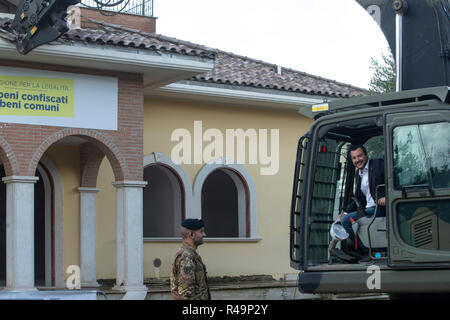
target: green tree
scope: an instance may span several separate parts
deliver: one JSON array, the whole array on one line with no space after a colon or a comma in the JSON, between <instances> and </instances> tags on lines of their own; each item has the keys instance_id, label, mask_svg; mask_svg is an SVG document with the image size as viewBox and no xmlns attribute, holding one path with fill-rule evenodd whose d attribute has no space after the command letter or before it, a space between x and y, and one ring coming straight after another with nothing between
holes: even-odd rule
<instances>
[{"instance_id":1,"label":"green tree","mask_svg":"<svg viewBox=\"0 0 450 320\"><path fill-rule=\"evenodd\" d=\"M370 68L373 72L372 78L370 79L369 86L370 91L375 94L377 93L394 92L396 91L396 65L391 52L390 49L388 54L383 53L380 61L371 57L371 63Z\"/></svg>"},{"instance_id":2,"label":"green tree","mask_svg":"<svg viewBox=\"0 0 450 320\"><path fill-rule=\"evenodd\" d=\"M384 136L380 135L382 136L375 136L369 139L364 145L368 153L369 158L372 159L384 159Z\"/></svg>"}]
</instances>

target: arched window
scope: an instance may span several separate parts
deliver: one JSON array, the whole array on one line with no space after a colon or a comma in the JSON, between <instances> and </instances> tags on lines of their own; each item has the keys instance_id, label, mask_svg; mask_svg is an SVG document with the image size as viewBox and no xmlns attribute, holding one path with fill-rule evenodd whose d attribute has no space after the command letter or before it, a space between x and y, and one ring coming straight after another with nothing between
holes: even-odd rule
<instances>
[{"instance_id":1,"label":"arched window","mask_svg":"<svg viewBox=\"0 0 450 320\"><path fill-rule=\"evenodd\" d=\"M187 209L190 203L190 197L192 190L187 175L181 166L175 164L164 154L155 152L144 157L144 180L148 183L143 192L143 234L144 238L168 238L179 237L180 227L182 219L188 216Z\"/></svg>"},{"instance_id":2,"label":"arched window","mask_svg":"<svg viewBox=\"0 0 450 320\"><path fill-rule=\"evenodd\" d=\"M208 238L246 238L252 240L257 240L257 222L256 199L256 191L253 180L248 172L243 165L228 162L223 158L207 164L198 172L194 184L194 197L198 206L196 210L201 211L201 217L205 222L205 230Z\"/></svg>"},{"instance_id":3,"label":"arched window","mask_svg":"<svg viewBox=\"0 0 450 320\"><path fill-rule=\"evenodd\" d=\"M248 211L246 186L236 172L226 169L217 169L208 176L203 184L201 202L201 208L202 216L207 227L207 237L248 237Z\"/></svg>"},{"instance_id":4,"label":"arched window","mask_svg":"<svg viewBox=\"0 0 450 320\"><path fill-rule=\"evenodd\" d=\"M180 184L174 173L169 169L161 165L154 164L144 168L144 180L148 182L147 186L143 189L143 225L144 237L174 237L177 235L183 214L182 210L183 206L183 201Z\"/></svg>"}]
</instances>

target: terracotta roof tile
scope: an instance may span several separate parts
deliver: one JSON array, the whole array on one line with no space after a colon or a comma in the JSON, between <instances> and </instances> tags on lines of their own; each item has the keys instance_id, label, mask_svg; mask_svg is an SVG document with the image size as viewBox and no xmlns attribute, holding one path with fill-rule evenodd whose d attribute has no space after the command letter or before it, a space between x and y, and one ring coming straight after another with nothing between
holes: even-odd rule
<instances>
[{"instance_id":1,"label":"terracotta roof tile","mask_svg":"<svg viewBox=\"0 0 450 320\"><path fill-rule=\"evenodd\" d=\"M205 82L209 82L270 89L296 92L308 94L312 94L341 97L346 97L358 95L367 94L367 90L350 85L308 74L287 68L280 68L281 73L278 73L278 66L235 54L219 51L216 56L214 69L207 73L193 77L192 80Z\"/></svg>"},{"instance_id":2,"label":"terracotta roof tile","mask_svg":"<svg viewBox=\"0 0 450 320\"><path fill-rule=\"evenodd\" d=\"M119 46L153 50L154 51L175 53L185 55L198 56L208 58L214 58L216 50L176 39L152 33L146 33L141 31L107 23L100 21L90 20L98 25L98 29L86 29L78 28L70 30L57 40L57 42L76 42L93 43L103 45L114 45ZM15 42L15 37L13 33L9 28L12 22L10 18L0 18L0 37Z\"/></svg>"},{"instance_id":3,"label":"terracotta roof tile","mask_svg":"<svg viewBox=\"0 0 450 320\"><path fill-rule=\"evenodd\" d=\"M189 80L202 82L278 90L285 91L334 97L346 97L367 94L367 90L350 85L327 79L287 68L281 68L281 73L277 72L280 68L276 65L226 52L185 41L153 33L148 33L91 19L90 22L94 23L99 27L95 29L72 29L56 41L65 43L69 42L83 42L88 44L111 45L151 50L156 52L181 54L215 59L215 66L210 72L193 77ZM0 37L15 43L15 36L9 29L12 19L0 18Z\"/></svg>"}]
</instances>

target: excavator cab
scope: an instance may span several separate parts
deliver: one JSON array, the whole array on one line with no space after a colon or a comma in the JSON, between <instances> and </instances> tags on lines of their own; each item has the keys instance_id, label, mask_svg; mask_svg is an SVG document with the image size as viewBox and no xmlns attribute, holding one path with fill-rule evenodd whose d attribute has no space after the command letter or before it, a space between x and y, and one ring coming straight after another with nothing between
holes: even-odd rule
<instances>
[{"instance_id":1,"label":"excavator cab","mask_svg":"<svg viewBox=\"0 0 450 320\"><path fill-rule=\"evenodd\" d=\"M330 244L333 240L329 232L331 226L345 210L352 200L360 206L354 195L356 186L355 181L355 168L351 160L349 149L351 145L364 145L368 152L369 159L384 159L384 142L383 127L379 126L377 117L365 118L355 119L323 126L318 133L317 146L311 151L315 153L315 168L312 177L312 191L310 205L308 251L308 264L314 265L352 262L332 255ZM374 257L378 252L385 258L387 249L386 217L367 217L364 213L364 208L357 208L362 212L358 217L357 222L359 226L358 233L360 239ZM349 239L337 244L338 249L342 250L348 254L355 256L357 252L353 251L354 242Z\"/></svg>"},{"instance_id":2,"label":"excavator cab","mask_svg":"<svg viewBox=\"0 0 450 320\"><path fill-rule=\"evenodd\" d=\"M441 279L450 279L450 170L450 87L437 87L347 99L335 100L316 108L324 111L314 114L314 108L303 108L301 114L316 118L311 128L299 141L294 176L290 221L290 251L291 267L302 271L299 275L299 289L304 293L371 292L371 288L367 284L370 268L375 266L382 276L382 293L425 292L450 292L450 282ZM371 261L345 261L332 250L333 237L329 229L354 198L356 187L355 176L357 172L350 158L349 149L350 145L364 145L370 159L384 159L385 180L376 187L385 189L386 198L385 216L362 217L357 221L359 225L358 233L360 240L370 251ZM351 256L352 244L346 247L344 241L337 241L336 248Z\"/></svg>"}]
</instances>

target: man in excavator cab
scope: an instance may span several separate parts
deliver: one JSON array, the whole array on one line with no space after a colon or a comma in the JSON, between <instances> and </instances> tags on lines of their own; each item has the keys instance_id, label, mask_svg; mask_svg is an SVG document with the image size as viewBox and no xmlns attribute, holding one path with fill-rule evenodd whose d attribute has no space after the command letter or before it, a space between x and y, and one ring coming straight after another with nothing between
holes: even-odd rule
<instances>
[{"instance_id":1,"label":"man in excavator cab","mask_svg":"<svg viewBox=\"0 0 450 320\"><path fill-rule=\"evenodd\" d=\"M384 184L385 179L384 172L384 159L369 159L367 151L363 145L352 145L349 150L352 163L357 168L355 197L353 197L353 201L348 205L344 213L339 215L337 222L340 223L348 234L348 238L341 240L347 243L341 246L345 252L350 254L355 258L348 262L367 262L371 260L368 249L361 239L358 233L359 228L362 221L367 220L371 220L374 216L379 217L386 217L385 208L386 202Z\"/></svg>"}]
</instances>

